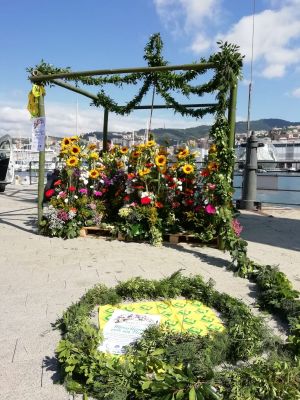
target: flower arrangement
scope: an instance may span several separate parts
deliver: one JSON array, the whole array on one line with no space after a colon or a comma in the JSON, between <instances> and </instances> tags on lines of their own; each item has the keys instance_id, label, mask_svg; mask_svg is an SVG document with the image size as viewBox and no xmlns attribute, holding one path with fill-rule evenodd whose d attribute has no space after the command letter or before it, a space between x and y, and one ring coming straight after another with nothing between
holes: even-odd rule
<instances>
[{"instance_id":1,"label":"flower arrangement","mask_svg":"<svg viewBox=\"0 0 300 400\"><path fill-rule=\"evenodd\" d=\"M60 177L45 194L49 199L49 206L45 211L42 223L42 229L45 234L69 238L78 236L81 227L94 225L98 226L103 222L113 225L128 240L146 240L156 245L161 243L165 234L179 232L193 233L205 241L216 239L223 219L232 213L224 206L230 183L224 178L218 157L218 148L214 143L210 148L207 164L203 170L197 168L196 153L186 146L177 148L174 154L170 154L170 149L158 144L153 140L129 148L125 147L115 146L112 151L105 153L100 157L94 144L82 145L77 137L67 137L62 140L60 155L61 166ZM231 229L234 234L239 235L241 229L237 222L232 222Z\"/></svg>"}]
</instances>

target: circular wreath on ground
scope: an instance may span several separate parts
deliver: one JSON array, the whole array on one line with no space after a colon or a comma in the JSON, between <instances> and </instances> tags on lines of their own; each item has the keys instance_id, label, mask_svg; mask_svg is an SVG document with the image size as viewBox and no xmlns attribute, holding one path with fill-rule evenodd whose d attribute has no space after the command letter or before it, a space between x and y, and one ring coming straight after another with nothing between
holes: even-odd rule
<instances>
[{"instance_id":1,"label":"circular wreath on ground","mask_svg":"<svg viewBox=\"0 0 300 400\"><path fill-rule=\"evenodd\" d=\"M254 316L247 305L236 299L215 290L212 282L204 283L201 276L185 277L178 272L169 277L159 281L136 278L120 283L113 289L99 284L87 292L79 302L69 307L57 323L62 331L63 337L57 348L57 355L61 366L62 378L68 391L75 393L82 393L85 398L124 400L145 399L175 400L186 399L190 400L229 399L249 400L253 399L276 399L289 400L300 399L300 364L298 360L289 356L283 344L268 331L261 317ZM112 308L128 306L128 301L135 306L137 301L164 301L168 299L195 301L213 309L218 313L225 329L209 330L204 336L190 329L173 330L166 324L153 326L146 330L140 339L128 347L123 355L113 355L103 352L98 349L103 340L102 334L94 320L96 307L104 306Z\"/></svg>"}]
</instances>

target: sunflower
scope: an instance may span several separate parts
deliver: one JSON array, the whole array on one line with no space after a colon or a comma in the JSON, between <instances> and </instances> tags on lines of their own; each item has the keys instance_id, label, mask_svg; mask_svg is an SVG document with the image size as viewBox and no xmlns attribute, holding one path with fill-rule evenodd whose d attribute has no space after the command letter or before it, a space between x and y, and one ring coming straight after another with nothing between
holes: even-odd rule
<instances>
[{"instance_id":1,"label":"sunflower","mask_svg":"<svg viewBox=\"0 0 300 400\"><path fill-rule=\"evenodd\" d=\"M79 146L75 145L72 145L70 150L73 155L77 155L76 156L80 154L80 150L81 150Z\"/></svg>"},{"instance_id":2,"label":"sunflower","mask_svg":"<svg viewBox=\"0 0 300 400\"><path fill-rule=\"evenodd\" d=\"M158 166L158 169L160 173L165 174L167 170L166 165L162 166Z\"/></svg>"},{"instance_id":3,"label":"sunflower","mask_svg":"<svg viewBox=\"0 0 300 400\"><path fill-rule=\"evenodd\" d=\"M67 154L69 151L69 146L62 145L61 148L60 153L63 154Z\"/></svg>"},{"instance_id":4,"label":"sunflower","mask_svg":"<svg viewBox=\"0 0 300 400\"><path fill-rule=\"evenodd\" d=\"M91 150L97 149L95 148L97 147L95 143L91 143L88 145L88 149Z\"/></svg>"},{"instance_id":5,"label":"sunflower","mask_svg":"<svg viewBox=\"0 0 300 400\"><path fill-rule=\"evenodd\" d=\"M158 167L162 167L166 165L167 160L166 156L161 154L162 155L157 155L155 158L155 163Z\"/></svg>"},{"instance_id":6,"label":"sunflower","mask_svg":"<svg viewBox=\"0 0 300 400\"><path fill-rule=\"evenodd\" d=\"M141 150L145 149L146 145L142 143L138 145L138 149Z\"/></svg>"},{"instance_id":7,"label":"sunflower","mask_svg":"<svg viewBox=\"0 0 300 400\"><path fill-rule=\"evenodd\" d=\"M63 139L61 143L62 147L67 146L68 146L72 143L71 142L70 138L67 137Z\"/></svg>"},{"instance_id":8,"label":"sunflower","mask_svg":"<svg viewBox=\"0 0 300 400\"><path fill-rule=\"evenodd\" d=\"M188 164L187 164L183 166L182 169L185 174L190 174L194 172L194 167L192 165Z\"/></svg>"},{"instance_id":9,"label":"sunflower","mask_svg":"<svg viewBox=\"0 0 300 400\"><path fill-rule=\"evenodd\" d=\"M123 154L127 154L128 152L128 147L124 146L122 148L121 146L120 152Z\"/></svg>"},{"instance_id":10,"label":"sunflower","mask_svg":"<svg viewBox=\"0 0 300 400\"><path fill-rule=\"evenodd\" d=\"M95 169L93 169L89 171L89 177L93 179L95 179L99 177L99 171Z\"/></svg>"},{"instance_id":11,"label":"sunflower","mask_svg":"<svg viewBox=\"0 0 300 400\"><path fill-rule=\"evenodd\" d=\"M117 168L122 169L120 168L124 167L124 163L121 161L117 161L116 165L117 163Z\"/></svg>"},{"instance_id":12,"label":"sunflower","mask_svg":"<svg viewBox=\"0 0 300 400\"><path fill-rule=\"evenodd\" d=\"M177 158L179 159L183 159L186 158L189 154L189 149L185 149L181 151L177 154Z\"/></svg>"},{"instance_id":13,"label":"sunflower","mask_svg":"<svg viewBox=\"0 0 300 400\"><path fill-rule=\"evenodd\" d=\"M212 162L208 163L207 167L209 171L216 171L218 168L218 164L215 162Z\"/></svg>"},{"instance_id":14,"label":"sunflower","mask_svg":"<svg viewBox=\"0 0 300 400\"><path fill-rule=\"evenodd\" d=\"M71 142L77 142L79 139L79 137L77 136L73 136L70 138Z\"/></svg>"},{"instance_id":15,"label":"sunflower","mask_svg":"<svg viewBox=\"0 0 300 400\"><path fill-rule=\"evenodd\" d=\"M69 167L76 167L78 165L79 161L79 160L76 156L72 156L68 158L66 162Z\"/></svg>"},{"instance_id":16,"label":"sunflower","mask_svg":"<svg viewBox=\"0 0 300 400\"><path fill-rule=\"evenodd\" d=\"M216 153L217 152L217 148L215 144L213 144L210 146L209 153Z\"/></svg>"},{"instance_id":17,"label":"sunflower","mask_svg":"<svg viewBox=\"0 0 300 400\"><path fill-rule=\"evenodd\" d=\"M148 140L150 141L146 142L145 146L148 147L152 147L157 143L153 140Z\"/></svg>"},{"instance_id":18,"label":"sunflower","mask_svg":"<svg viewBox=\"0 0 300 400\"><path fill-rule=\"evenodd\" d=\"M132 158L138 158L139 157L141 153L139 151L135 151L131 153Z\"/></svg>"},{"instance_id":19,"label":"sunflower","mask_svg":"<svg viewBox=\"0 0 300 400\"><path fill-rule=\"evenodd\" d=\"M152 171L148 168L143 168L143 169L138 171L139 176L143 176L148 174Z\"/></svg>"},{"instance_id":20,"label":"sunflower","mask_svg":"<svg viewBox=\"0 0 300 400\"><path fill-rule=\"evenodd\" d=\"M93 153L89 153L91 154L89 155L90 159L98 160L99 158L99 154L95 152L91 152Z\"/></svg>"}]
</instances>

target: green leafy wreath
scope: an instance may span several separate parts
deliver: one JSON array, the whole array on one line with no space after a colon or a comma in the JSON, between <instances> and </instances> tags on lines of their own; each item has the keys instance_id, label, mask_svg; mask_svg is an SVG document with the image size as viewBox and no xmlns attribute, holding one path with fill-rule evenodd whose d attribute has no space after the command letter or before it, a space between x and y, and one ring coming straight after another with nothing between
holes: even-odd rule
<instances>
[{"instance_id":1,"label":"green leafy wreath","mask_svg":"<svg viewBox=\"0 0 300 400\"><path fill-rule=\"evenodd\" d=\"M136 278L120 283L114 289L99 285L88 291L79 302L71 306L57 323L64 336L57 348L57 354L61 367L63 380L68 391L75 393L82 393L86 399L90 396L97 399L131 400L138 399L168 400L177 399L201 400L236 399L242 400L255 399L280 399L289 400L299 398L299 361L289 356L284 345L269 333L260 317L254 316L248 307L240 301L215 290L212 282L204 283L200 276L184 277L178 272L167 278L159 281ZM126 300L178 298L177 297L198 300L218 311L226 328L226 332L204 337L187 334L166 333L166 331L158 328L152 328L145 332L142 338L121 357L109 356L96 350L101 340L101 334L96 326L92 323L91 316L97 305L116 304Z\"/></svg>"}]
</instances>

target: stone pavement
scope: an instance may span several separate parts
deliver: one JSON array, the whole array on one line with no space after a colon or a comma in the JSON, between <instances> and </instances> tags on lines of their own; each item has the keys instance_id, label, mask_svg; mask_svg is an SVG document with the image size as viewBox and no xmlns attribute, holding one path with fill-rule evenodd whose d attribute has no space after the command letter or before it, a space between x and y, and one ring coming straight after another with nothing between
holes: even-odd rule
<instances>
[{"instance_id":1,"label":"stone pavement","mask_svg":"<svg viewBox=\"0 0 300 400\"><path fill-rule=\"evenodd\" d=\"M183 268L183 274L200 274L206 279L213 278L216 283L216 288L240 299L252 306L255 300L255 291L253 285L244 279L235 277L224 268L230 259L229 255L216 249L184 244L176 245L168 245L158 248L139 243L127 243L96 238L81 238L65 241L61 239L43 237L36 234L35 224L36 218L36 187L9 185L0 197L0 270L1 274L0 289L0 380L1 400L66 400L71 398L62 386L52 384L57 380L56 361L53 353L61 335L50 327L68 306L79 299L87 289L100 282L110 286L134 276L159 279ZM300 288L300 209L275 209L264 209L263 214L243 212L239 221L245 226L243 235L249 242L249 256L262 263L279 264L279 268L293 281L295 288Z\"/></svg>"}]
</instances>

